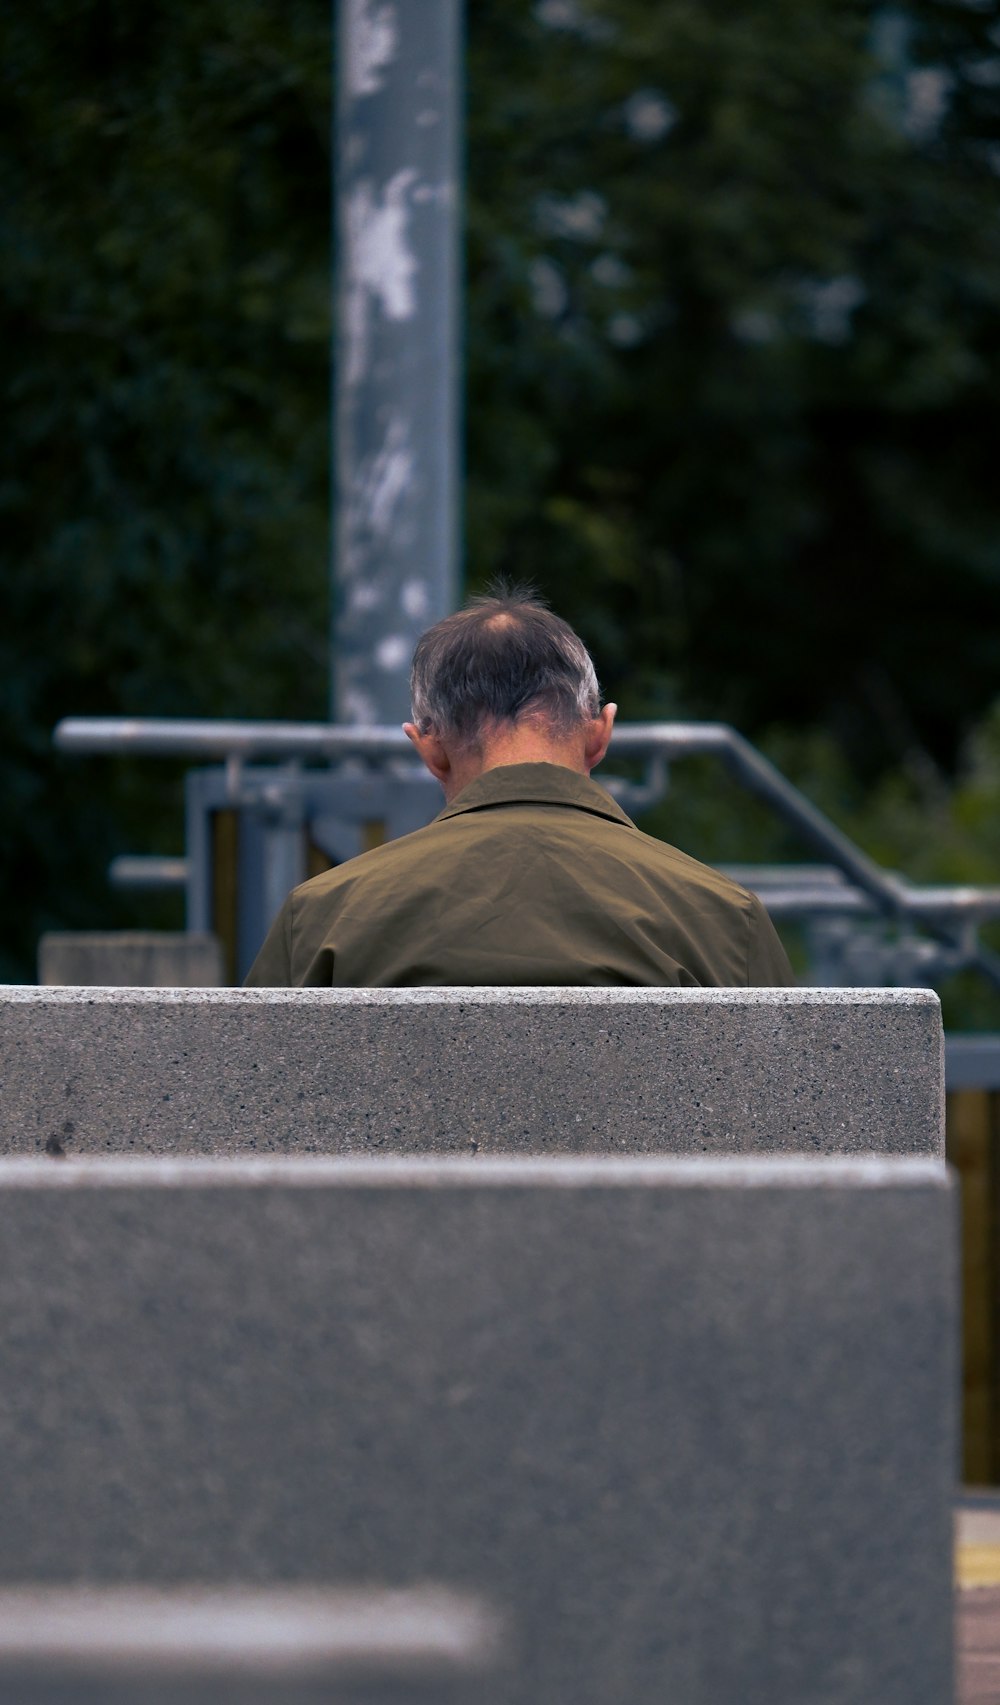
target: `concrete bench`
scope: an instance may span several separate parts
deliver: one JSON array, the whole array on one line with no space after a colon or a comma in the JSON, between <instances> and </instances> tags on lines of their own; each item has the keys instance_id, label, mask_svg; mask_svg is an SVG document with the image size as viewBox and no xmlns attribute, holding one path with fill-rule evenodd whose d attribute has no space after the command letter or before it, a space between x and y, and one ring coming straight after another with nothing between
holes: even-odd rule
<instances>
[{"instance_id":1,"label":"concrete bench","mask_svg":"<svg viewBox=\"0 0 1000 1705\"><path fill-rule=\"evenodd\" d=\"M815 990L488 989L268 991L29 988L0 992L0 1153L117 1153L233 1155L253 1153L766 1153L770 1152L943 1154L943 1051L938 997L925 990Z\"/></svg>"},{"instance_id":2,"label":"concrete bench","mask_svg":"<svg viewBox=\"0 0 1000 1705\"><path fill-rule=\"evenodd\" d=\"M0 1591L0 1698L10 1705L483 1705L491 1700L489 1675L497 1660L501 1632L476 1600L434 1590L383 1592L374 1590L36 1587Z\"/></svg>"},{"instance_id":3,"label":"concrete bench","mask_svg":"<svg viewBox=\"0 0 1000 1705\"><path fill-rule=\"evenodd\" d=\"M922 1159L485 1159L0 1161L0 1582L437 1583L477 1593L509 1624L519 1662L498 1688L502 1705L664 1705L874 1705L945 1705L951 1696L951 1499L954 1452L954 1206L942 1165Z\"/></svg>"}]
</instances>

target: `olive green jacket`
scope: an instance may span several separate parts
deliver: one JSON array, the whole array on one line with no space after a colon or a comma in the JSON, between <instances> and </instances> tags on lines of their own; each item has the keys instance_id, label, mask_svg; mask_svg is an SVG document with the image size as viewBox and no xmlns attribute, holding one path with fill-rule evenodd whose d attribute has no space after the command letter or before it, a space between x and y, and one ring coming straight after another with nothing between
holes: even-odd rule
<instances>
[{"instance_id":1,"label":"olive green jacket","mask_svg":"<svg viewBox=\"0 0 1000 1705\"><path fill-rule=\"evenodd\" d=\"M349 861L297 887L287 899L246 978L246 986L363 987L483 985L786 986L794 981L785 952L760 901L724 876L638 829L605 791L582 774L546 762L492 768L463 790L430 825Z\"/></svg>"}]
</instances>

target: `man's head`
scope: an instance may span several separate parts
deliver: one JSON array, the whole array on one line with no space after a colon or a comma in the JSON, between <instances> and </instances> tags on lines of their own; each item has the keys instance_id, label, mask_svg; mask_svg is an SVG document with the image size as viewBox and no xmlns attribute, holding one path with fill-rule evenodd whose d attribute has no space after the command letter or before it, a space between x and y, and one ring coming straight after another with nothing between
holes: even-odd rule
<instances>
[{"instance_id":1,"label":"man's head","mask_svg":"<svg viewBox=\"0 0 1000 1705\"><path fill-rule=\"evenodd\" d=\"M404 729L449 798L487 769L517 762L548 761L587 773L604 755L611 733L616 706L601 707L599 687L591 659L579 637L535 595L517 588L472 600L466 608L444 619L426 632L416 646L411 676L413 719Z\"/></svg>"}]
</instances>

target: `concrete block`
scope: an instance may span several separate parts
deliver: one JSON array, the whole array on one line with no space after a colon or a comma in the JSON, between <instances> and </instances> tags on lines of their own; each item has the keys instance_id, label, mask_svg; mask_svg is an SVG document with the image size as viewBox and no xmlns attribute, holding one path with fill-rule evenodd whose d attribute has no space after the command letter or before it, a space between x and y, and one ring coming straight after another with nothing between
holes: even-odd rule
<instances>
[{"instance_id":1,"label":"concrete block","mask_svg":"<svg viewBox=\"0 0 1000 1705\"><path fill-rule=\"evenodd\" d=\"M490 1676L499 1655L500 1629L480 1604L467 1596L424 1588L407 1592L378 1590L35 1587L0 1591L0 1698L9 1705L363 1705L479 1705L492 1699Z\"/></svg>"},{"instance_id":2,"label":"concrete block","mask_svg":"<svg viewBox=\"0 0 1000 1705\"><path fill-rule=\"evenodd\" d=\"M414 1153L469 1154L872 1152L943 1156L942 1038L938 997L926 990L733 990L563 989L151 991L9 988L0 993L0 1153L37 1153L48 1145L76 1154Z\"/></svg>"},{"instance_id":3,"label":"concrete block","mask_svg":"<svg viewBox=\"0 0 1000 1705\"><path fill-rule=\"evenodd\" d=\"M502 1705L706 1705L946 1705L951 1696L951 1525L956 1334L952 1203L943 1166L923 1160L472 1159L468 1160L0 1161L0 1582L437 1583L479 1594L509 1624L520 1662L499 1688Z\"/></svg>"},{"instance_id":4,"label":"concrete block","mask_svg":"<svg viewBox=\"0 0 1000 1705\"><path fill-rule=\"evenodd\" d=\"M216 936L206 933L182 932L85 932L50 932L39 938L38 977L40 985L55 986L66 985L116 987L214 987L225 981L221 943Z\"/></svg>"}]
</instances>

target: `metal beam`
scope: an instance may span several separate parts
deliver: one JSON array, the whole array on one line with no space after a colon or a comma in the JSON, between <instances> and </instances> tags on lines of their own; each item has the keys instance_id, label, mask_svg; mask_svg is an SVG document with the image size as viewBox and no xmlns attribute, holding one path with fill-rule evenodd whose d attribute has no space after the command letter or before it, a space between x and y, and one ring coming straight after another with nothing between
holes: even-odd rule
<instances>
[{"instance_id":1,"label":"metal beam","mask_svg":"<svg viewBox=\"0 0 1000 1705\"><path fill-rule=\"evenodd\" d=\"M950 1091L972 1089L1000 1091L1000 1034L985 1033L981 1034L951 1034L946 1037L945 1056L946 1088Z\"/></svg>"},{"instance_id":2,"label":"metal beam","mask_svg":"<svg viewBox=\"0 0 1000 1705\"><path fill-rule=\"evenodd\" d=\"M322 723L308 723L171 718L73 717L62 719L53 733L57 749L77 754L120 754L230 759L266 758L307 760L372 755L403 755L413 752L399 727L337 727Z\"/></svg>"}]
</instances>

